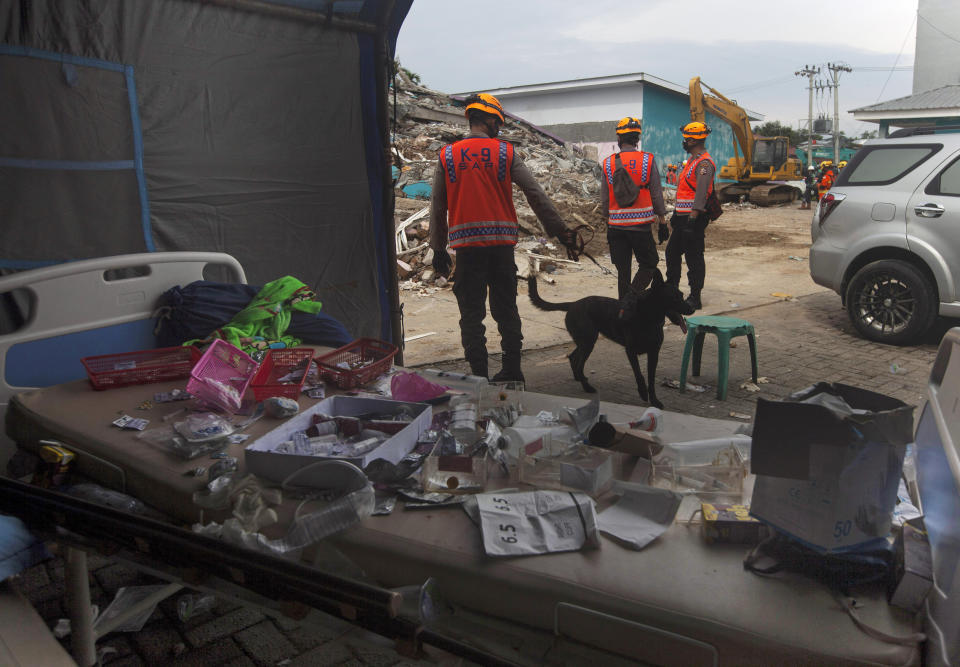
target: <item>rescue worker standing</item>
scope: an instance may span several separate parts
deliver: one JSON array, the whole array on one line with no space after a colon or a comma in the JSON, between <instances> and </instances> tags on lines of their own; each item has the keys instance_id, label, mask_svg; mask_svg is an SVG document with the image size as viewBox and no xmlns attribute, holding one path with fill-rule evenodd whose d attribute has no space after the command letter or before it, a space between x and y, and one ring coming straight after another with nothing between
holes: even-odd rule
<instances>
[{"instance_id":1,"label":"rescue worker standing","mask_svg":"<svg viewBox=\"0 0 960 667\"><path fill-rule=\"evenodd\" d=\"M832 160L824 160L821 164L822 174L818 186L818 200L822 198L832 186L834 182L834 173Z\"/></svg>"},{"instance_id":2,"label":"rescue worker standing","mask_svg":"<svg viewBox=\"0 0 960 667\"><path fill-rule=\"evenodd\" d=\"M660 178L653 154L637 150L642 131L640 119L625 117L619 121L616 130L619 152L606 158L602 164L603 185L600 189L603 212L608 221L607 234L611 258L618 272L618 295L622 299L631 285L631 254L636 258L638 267L635 287L639 290L644 289L653 277L659 260L657 249L652 233L652 224L655 218L660 226L665 225L665 209ZM640 191L635 200L627 206L620 206L614 194L614 171L621 165L629 174Z\"/></svg>"},{"instance_id":3,"label":"rescue worker standing","mask_svg":"<svg viewBox=\"0 0 960 667\"><path fill-rule=\"evenodd\" d=\"M677 184L677 180L676 165L670 164L667 167L666 184L675 186Z\"/></svg>"},{"instance_id":4,"label":"rescue worker standing","mask_svg":"<svg viewBox=\"0 0 960 667\"><path fill-rule=\"evenodd\" d=\"M666 248L667 282L679 287L681 275L681 256L686 258L687 274L690 292L686 301L694 310L702 309L701 294L705 279L704 245L706 227L709 221L705 214L707 196L713 191L713 182L716 169L715 164L705 149L705 140L711 130L704 122L689 122L680 128L683 139L683 147L690 155L678 175L678 180L675 210L670 222L671 232Z\"/></svg>"},{"instance_id":5,"label":"rescue worker standing","mask_svg":"<svg viewBox=\"0 0 960 667\"><path fill-rule=\"evenodd\" d=\"M805 188L803 196L802 204L800 208L802 210L811 208L811 202L817 195L817 180L814 166L810 164L807 168L807 173L804 180Z\"/></svg>"},{"instance_id":6,"label":"rescue worker standing","mask_svg":"<svg viewBox=\"0 0 960 667\"><path fill-rule=\"evenodd\" d=\"M456 250L457 259L453 290L459 306L461 339L466 359L473 375L488 377L488 363L484 321L488 291L491 313L498 326L503 354L501 371L492 378L496 381L524 381L521 366L522 330L516 299L517 280L514 252L518 234L518 222L513 203L512 184L518 185L546 231L568 248L575 248L576 234L567 228L556 209L509 142L496 139L505 121L502 106L494 96L482 93L468 98L465 113L471 131L466 138L440 149L432 186L429 245L433 250L433 267L438 275L447 276L452 265L446 244Z\"/></svg>"}]
</instances>

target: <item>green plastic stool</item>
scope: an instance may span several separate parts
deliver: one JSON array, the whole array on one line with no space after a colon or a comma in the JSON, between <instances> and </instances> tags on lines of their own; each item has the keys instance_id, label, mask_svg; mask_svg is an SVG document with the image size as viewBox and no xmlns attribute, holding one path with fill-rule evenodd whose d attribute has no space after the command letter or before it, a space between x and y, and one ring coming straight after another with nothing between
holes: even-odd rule
<instances>
[{"instance_id":1,"label":"green plastic stool","mask_svg":"<svg viewBox=\"0 0 960 667\"><path fill-rule=\"evenodd\" d=\"M695 316L686 319L688 330L682 360L680 374L680 391L685 392L688 363L692 350L693 356L693 376L700 376L703 341L706 334L711 333L718 337L718 371L717 396L719 400L726 400L729 369L729 359L730 339L739 336L746 336L749 343L752 366L752 379L755 384L758 379L758 363L754 327L750 322L738 318L719 316Z\"/></svg>"}]
</instances>

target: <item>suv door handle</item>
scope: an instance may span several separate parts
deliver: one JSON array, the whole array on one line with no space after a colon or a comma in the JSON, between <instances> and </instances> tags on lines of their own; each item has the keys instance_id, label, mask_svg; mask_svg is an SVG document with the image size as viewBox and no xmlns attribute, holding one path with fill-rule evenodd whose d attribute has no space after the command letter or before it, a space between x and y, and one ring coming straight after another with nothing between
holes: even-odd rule
<instances>
[{"instance_id":1,"label":"suv door handle","mask_svg":"<svg viewBox=\"0 0 960 667\"><path fill-rule=\"evenodd\" d=\"M945 211L944 207L931 203L927 203L915 207L915 212L918 217L929 218L933 218L940 217Z\"/></svg>"}]
</instances>

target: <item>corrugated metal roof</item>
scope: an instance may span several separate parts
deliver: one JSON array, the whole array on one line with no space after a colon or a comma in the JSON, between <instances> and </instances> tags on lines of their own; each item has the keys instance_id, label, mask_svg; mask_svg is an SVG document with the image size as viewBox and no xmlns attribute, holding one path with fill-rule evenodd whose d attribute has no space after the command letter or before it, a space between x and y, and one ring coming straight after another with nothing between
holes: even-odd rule
<instances>
[{"instance_id":1,"label":"corrugated metal roof","mask_svg":"<svg viewBox=\"0 0 960 667\"><path fill-rule=\"evenodd\" d=\"M951 109L960 108L960 84L954 84L876 104L858 108L851 111L856 112L910 111L916 110Z\"/></svg>"}]
</instances>

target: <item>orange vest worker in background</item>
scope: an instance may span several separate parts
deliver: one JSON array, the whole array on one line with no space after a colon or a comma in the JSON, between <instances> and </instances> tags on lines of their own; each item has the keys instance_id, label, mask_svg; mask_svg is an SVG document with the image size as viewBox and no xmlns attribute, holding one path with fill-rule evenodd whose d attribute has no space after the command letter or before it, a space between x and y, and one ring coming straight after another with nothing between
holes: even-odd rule
<instances>
[{"instance_id":1,"label":"orange vest worker in background","mask_svg":"<svg viewBox=\"0 0 960 667\"><path fill-rule=\"evenodd\" d=\"M656 270L659 259L656 244L652 235L652 223L656 219L661 226L665 224L664 218L666 211L663 199L659 174L653 154L638 150L638 145L642 131L641 121L633 117L625 117L619 121L616 130L619 152L607 157L602 164L601 196L603 211L608 223L607 236L610 248L611 260L617 268L619 298L623 298L631 285L631 255L637 259L638 270L633 282L634 289L638 292L647 286ZM625 168L639 189L636 199L628 206L620 206L614 194L614 172L619 167Z\"/></svg>"}]
</instances>

